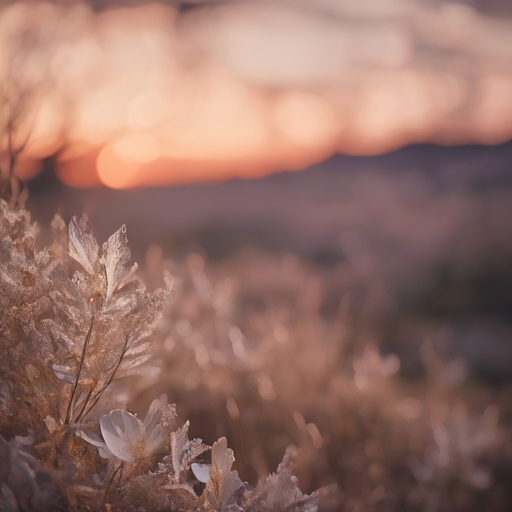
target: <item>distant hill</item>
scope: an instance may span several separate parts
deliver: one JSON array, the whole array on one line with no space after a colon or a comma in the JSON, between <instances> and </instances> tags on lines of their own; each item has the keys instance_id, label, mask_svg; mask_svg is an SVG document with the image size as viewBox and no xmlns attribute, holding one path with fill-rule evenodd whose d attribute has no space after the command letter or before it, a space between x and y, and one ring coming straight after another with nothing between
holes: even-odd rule
<instances>
[{"instance_id":1,"label":"distant hill","mask_svg":"<svg viewBox=\"0 0 512 512\"><path fill-rule=\"evenodd\" d=\"M411 194L421 194L427 208L429 200L457 198L471 193L481 201L497 192L512 194L512 143L494 147L475 146L445 147L430 145L410 146L382 156L366 157L337 156L302 171L277 173L261 179L195 184L181 186L120 191L103 188L83 190L70 189L61 184L52 173L52 162L48 159L43 173L27 184L30 190L28 207L44 227L59 208L66 218L87 211L101 239L105 238L121 224L126 223L132 246L143 254L150 244L157 243L179 255L191 244L200 244L210 257L221 258L247 243L275 251L293 251L305 257L335 259L339 253L337 239L341 231L358 226L358 219L347 220L347 204L372 207L379 189L394 196L395 201L410 203ZM418 202L414 208L422 208Z\"/></svg>"}]
</instances>

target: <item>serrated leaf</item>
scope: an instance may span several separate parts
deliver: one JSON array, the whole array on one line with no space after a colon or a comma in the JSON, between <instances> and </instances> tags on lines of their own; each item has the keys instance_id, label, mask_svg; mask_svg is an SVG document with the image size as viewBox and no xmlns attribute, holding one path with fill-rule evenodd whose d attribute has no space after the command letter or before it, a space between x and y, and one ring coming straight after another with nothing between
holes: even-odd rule
<instances>
[{"instance_id":1,"label":"serrated leaf","mask_svg":"<svg viewBox=\"0 0 512 512\"><path fill-rule=\"evenodd\" d=\"M310 495L303 494L298 487L296 478L292 473L289 467L292 457L291 453L288 452L279 466L276 473L269 475L265 481L259 483L257 488L245 495L244 502L244 509L248 512L275 512L279 511L302 512L317 512L319 502L321 498L321 494L317 492Z\"/></svg>"},{"instance_id":2,"label":"serrated leaf","mask_svg":"<svg viewBox=\"0 0 512 512\"><path fill-rule=\"evenodd\" d=\"M102 262L104 263L107 277L107 289L106 302L108 303L115 291L121 288L130 282L133 278L138 267L136 263L130 267L130 260L131 254L127 243L126 228L124 224L117 232L113 234L103 246L103 257Z\"/></svg>"},{"instance_id":3,"label":"serrated leaf","mask_svg":"<svg viewBox=\"0 0 512 512\"><path fill-rule=\"evenodd\" d=\"M177 485L180 481L180 477L181 463L185 452L187 447L188 439L188 434L189 422L187 421L183 426L175 432L171 433L171 451L172 463L174 474L174 481Z\"/></svg>"},{"instance_id":4,"label":"serrated leaf","mask_svg":"<svg viewBox=\"0 0 512 512\"><path fill-rule=\"evenodd\" d=\"M227 442L226 438L221 438L212 446L212 464L210 474L210 478L206 486L204 495L209 504L213 506L215 509L224 510L231 504L237 501L239 497L239 492L244 486L236 471L231 471L231 467L234 461L234 455L232 450L227 448Z\"/></svg>"},{"instance_id":5,"label":"serrated leaf","mask_svg":"<svg viewBox=\"0 0 512 512\"><path fill-rule=\"evenodd\" d=\"M95 270L98 260L99 247L89 224L87 216L84 213L79 221L77 217L73 217L69 225L69 254L74 259L91 275L95 274Z\"/></svg>"}]
</instances>

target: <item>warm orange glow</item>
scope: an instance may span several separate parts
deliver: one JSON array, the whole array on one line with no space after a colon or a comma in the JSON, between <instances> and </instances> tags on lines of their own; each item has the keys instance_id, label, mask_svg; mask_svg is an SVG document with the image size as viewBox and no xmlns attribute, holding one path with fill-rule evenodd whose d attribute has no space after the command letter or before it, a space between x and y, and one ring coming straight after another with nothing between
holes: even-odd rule
<instances>
[{"instance_id":1,"label":"warm orange glow","mask_svg":"<svg viewBox=\"0 0 512 512\"><path fill-rule=\"evenodd\" d=\"M339 135L342 119L337 118L327 102L315 96L292 92L284 95L278 100L275 113L275 121L278 127L290 141L301 146L318 147L330 142Z\"/></svg>"},{"instance_id":2,"label":"warm orange glow","mask_svg":"<svg viewBox=\"0 0 512 512\"><path fill-rule=\"evenodd\" d=\"M97 186L101 184L96 171L96 163L98 154L97 150L82 151L76 155L67 155L69 158L58 159L55 170L58 177L65 185L76 188L87 188Z\"/></svg>"},{"instance_id":3,"label":"warm orange glow","mask_svg":"<svg viewBox=\"0 0 512 512\"><path fill-rule=\"evenodd\" d=\"M52 4L16 2L0 11L0 80L10 84L10 93L0 99L22 103L23 109L16 140L19 145L29 136L25 158L37 160L59 152L58 174L65 183L79 187L100 184L116 188L257 176L278 170L300 168L340 151L352 154L377 154L411 142L474 143L496 144L512 137L512 19L490 19L469 6L387 1L355 3L337 0L305 1L306 9L283 0L262 3L247 0L178 14L174 8L157 4L93 12L85 3L67 7Z\"/></svg>"},{"instance_id":4,"label":"warm orange glow","mask_svg":"<svg viewBox=\"0 0 512 512\"><path fill-rule=\"evenodd\" d=\"M151 129L166 121L172 113L170 111L171 107L170 102L165 99L160 93L153 91L147 91L135 96L130 102L128 108L128 123L131 128L135 130L142 130Z\"/></svg>"},{"instance_id":5,"label":"warm orange glow","mask_svg":"<svg viewBox=\"0 0 512 512\"><path fill-rule=\"evenodd\" d=\"M122 160L129 162L134 161L140 163L147 163L156 160L159 156L159 150L157 144L153 138L147 135L139 133L129 133L112 142L112 148L115 154Z\"/></svg>"},{"instance_id":6,"label":"warm orange glow","mask_svg":"<svg viewBox=\"0 0 512 512\"><path fill-rule=\"evenodd\" d=\"M22 159L18 161L16 173L18 177L24 181L28 180L34 177L38 174L42 167L42 163L40 160L32 159L28 160L26 159Z\"/></svg>"},{"instance_id":7,"label":"warm orange glow","mask_svg":"<svg viewBox=\"0 0 512 512\"><path fill-rule=\"evenodd\" d=\"M77 159L81 157L95 151L96 147L84 141L79 141L68 145L58 154L57 161L59 162L63 162Z\"/></svg>"},{"instance_id":8,"label":"warm orange glow","mask_svg":"<svg viewBox=\"0 0 512 512\"><path fill-rule=\"evenodd\" d=\"M160 150L164 156L175 159L206 160L235 160L253 157L272 148L269 138L270 119L267 102L261 97L260 92L252 89L231 79L214 74L206 76L198 76L202 91L195 91L192 83L190 92L184 92L183 99L186 105L180 109L176 106L168 124L162 127L165 142ZM196 97L197 92L201 95Z\"/></svg>"},{"instance_id":9,"label":"warm orange glow","mask_svg":"<svg viewBox=\"0 0 512 512\"><path fill-rule=\"evenodd\" d=\"M111 188L125 188L129 187L131 182L141 167L141 162L128 158L121 158L112 144L107 144L102 149L98 155L97 160L97 171L100 181L105 185Z\"/></svg>"}]
</instances>

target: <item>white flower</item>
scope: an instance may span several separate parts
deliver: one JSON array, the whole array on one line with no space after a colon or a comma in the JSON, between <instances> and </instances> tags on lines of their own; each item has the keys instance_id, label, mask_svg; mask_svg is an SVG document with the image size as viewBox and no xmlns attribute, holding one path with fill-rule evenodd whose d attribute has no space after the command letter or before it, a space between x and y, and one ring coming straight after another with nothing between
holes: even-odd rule
<instances>
[{"instance_id":1,"label":"white flower","mask_svg":"<svg viewBox=\"0 0 512 512\"><path fill-rule=\"evenodd\" d=\"M160 451L166 443L170 432L173 426L176 415L174 406L166 406L167 398L164 394L162 398L153 401L143 422L133 414L123 410L114 410L100 418L100 427L104 442L93 433L77 432L80 437L99 448L99 454L105 458L117 458L128 462L148 458Z\"/></svg>"},{"instance_id":2,"label":"white flower","mask_svg":"<svg viewBox=\"0 0 512 512\"><path fill-rule=\"evenodd\" d=\"M192 472L197 479L198 480L203 483L207 483L209 481L210 477L210 465L205 464L193 463L191 465Z\"/></svg>"}]
</instances>

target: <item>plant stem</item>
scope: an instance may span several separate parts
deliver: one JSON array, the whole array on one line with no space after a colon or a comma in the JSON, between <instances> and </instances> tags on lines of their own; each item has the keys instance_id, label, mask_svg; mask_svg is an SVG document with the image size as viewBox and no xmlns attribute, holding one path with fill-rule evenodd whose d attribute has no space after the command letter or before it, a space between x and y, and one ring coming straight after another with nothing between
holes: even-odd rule
<instances>
[{"instance_id":1,"label":"plant stem","mask_svg":"<svg viewBox=\"0 0 512 512\"><path fill-rule=\"evenodd\" d=\"M121 470L121 477L122 475L122 470L125 462L121 462L121 463L112 474L111 478L109 480L104 496L104 502L106 502L106 500L114 479L119 470Z\"/></svg>"},{"instance_id":2,"label":"plant stem","mask_svg":"<svg viewBox=\"0 0 512 512\"><path fill-rule=\"evenodd\" d=\"M72 408L82 369L85 358L87 347L91 337L94 321L94 313L92 314L89 330L84 343L81 357L75 380L74 386L69 401L64 425L68 425L71 418Z\"/></svg>"},{"instance_id":3,"label":"plant stem","mask_svg":"<svg viewBox=\"0 0 512 512\"><path fill-rule=\"evenodd\" d=\"M128 349L128 341L129 339L127 335L123 349L115 366L111 374L106 382L100 391L93 397L93 401L83 416L82 415L83 409L75 421L78 421L82 416L84 419L97 403L103 393L112 382L117 371Z\"/></svg>"},{"instance_id":4,"label":"plant stem","mask_svg":"<svg viewBox=\"0 0 512 512\"><path fill-rule=\"evenodd\" d=\"M74 418L71 418L71 423L74 423L78 421L83 413L87 404L88 403L94 388L90 388L88 392L83 404L78 415Z\"/></svg>"}]
</instances>

